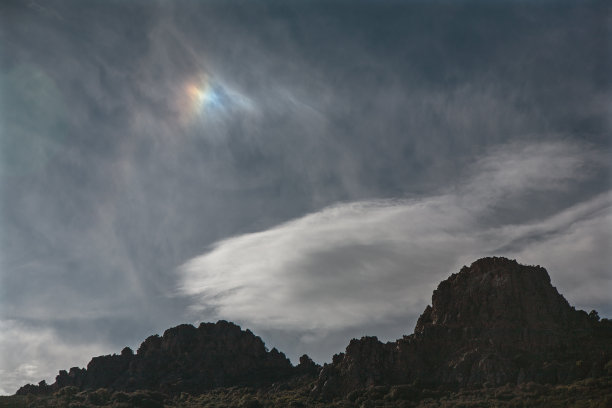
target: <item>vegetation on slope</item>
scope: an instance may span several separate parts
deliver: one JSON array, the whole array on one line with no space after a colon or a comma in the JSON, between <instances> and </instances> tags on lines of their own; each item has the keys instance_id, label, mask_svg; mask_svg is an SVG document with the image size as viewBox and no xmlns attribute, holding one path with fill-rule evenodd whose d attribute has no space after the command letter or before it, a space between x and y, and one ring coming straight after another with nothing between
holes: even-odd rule
<instances>
[{"instance_id":1,"label":"vegetation on slope","mask_svg":"<svg viewBox=\"0 0 612 408\"><path fill-rule=\"evenodd\" d=\"M174 396L152 391L120 392L101 388L94 391L80 391L74 386L66 387L50 395L42 396L33 395L0 397L0 408L30 408L57 407L64 408L128 408L132 407L149 408L174 407L179 408L227 408L325 407L350 408L399 407L412 408L455 407L498 407L502 408L539 407L612 408L612 376L597 378L591 378L566 385L547 385L527 383L516 386L508 384L500 387L451 390L439 389L422 389L414 385L378 386L353 391L345 398L327 402L312 399L309 394L314 382L305 378L274 384L264 389L242 387L218 388L199 395L184 393Z\"/></svg>"}]
</instances>

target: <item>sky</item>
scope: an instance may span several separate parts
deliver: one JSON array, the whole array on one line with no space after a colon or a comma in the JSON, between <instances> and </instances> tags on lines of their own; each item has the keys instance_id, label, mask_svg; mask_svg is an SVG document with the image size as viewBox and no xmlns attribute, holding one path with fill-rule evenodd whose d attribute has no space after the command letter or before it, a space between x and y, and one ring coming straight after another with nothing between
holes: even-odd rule
<instances>
[{"instance_id":1,"label":"sky","mask_svg":"<svg viewBox=\"0 0 612 408\"><path fill-rule=\"evenodd\" d=\"M320 363L327 362L353 338L372 334L388 342L411 332L439 282L482 256L504 256L548 269L553 284L574 306L612 319L612 195L611 4L603 1L405 1L121 0L4 0L0 8L0 394L12 394L25 383L52 382L60 369L86 365L92 356L117 353L126 345L135 349L146 337L181 323L231 320L261 336L269 348L278 347L295 363L304 352Z\"/></svg>"}]
</instances>

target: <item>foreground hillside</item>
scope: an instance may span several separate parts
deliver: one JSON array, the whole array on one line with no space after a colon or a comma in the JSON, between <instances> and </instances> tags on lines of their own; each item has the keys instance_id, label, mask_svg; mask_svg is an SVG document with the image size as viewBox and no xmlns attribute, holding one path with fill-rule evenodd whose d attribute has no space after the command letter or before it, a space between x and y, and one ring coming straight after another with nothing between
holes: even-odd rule
<instances>
[{"instance_id":1,"label":"foreground hillside","mask_svg":"<svg viewBox=\"0 0 612 408\"><path fill-rule=\"evenodd\" d=\"M414 333L394 342L382 343L375 337L353 339L344 352L333 356L332 362L321 367L304 355L296 367L278 350L268 351L259 337L229 322L206 323L199 326L183 325L167 330L162 336L150 336L135 353L127 347L118 355L95 357L84 370L76 367L60 372L53 384L25 385L13 397L0 397L0 407L91 406L134 407L332 407L391 407L478 406L521 407L541 406L612 407L612 322L597 315L576 310L552 287L547 270L538 266L525 266L504 258L482 258L443 281L434 292L431 303L418 320Z\"/></svg>"},{"instance_id":2,"label":"foreground hillside","mask_svg":"<svg viewBox=\"0 0 612 408\"><path fill-rule=\"evenodd\" d=\"M155 408L168 407L197 408L233 408L336 407L341 408L394 407L432 408L437 407L500 407L517 408L521 407L562 408L612 408L612 374L595 379L589 379L562 385L545 385L530 383L497 387L453 390L420 388L414 385L378 386L354 391L344 398L326 402L312 398L309 393L313 385L312 381L285 382L261 389L246 387L218 388L199 395L182 394L174 396L154 391L123 392L106 389L79 391L74 387L67 387L51 395L41 396L28 395L22 396L0 397L0 408L30 408L55 407L86 408L103 407L126 408L132 407Z\"/></svg>"}]
</instances>

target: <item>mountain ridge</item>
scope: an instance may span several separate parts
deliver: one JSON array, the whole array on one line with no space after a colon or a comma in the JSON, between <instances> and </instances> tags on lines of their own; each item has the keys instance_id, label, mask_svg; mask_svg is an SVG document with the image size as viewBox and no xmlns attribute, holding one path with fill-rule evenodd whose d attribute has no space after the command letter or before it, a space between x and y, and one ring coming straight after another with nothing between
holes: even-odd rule
<instances>
[{"instance_id":1,"label":"mountain ridge","mask_svg":"<svg viewBox=\"0 0 612 408\"><path fill-rule=\"evenodd\" d=\"M298 365L294 367L285 355L274 348L268 351L261 338L231 322L221 320L215 323L201 323L197 328L190 324L183 324L167 329L162 336L152 335L143 341L135 354L128 346L118 354L93 357L85 369L73 367L68 371L61 370L52 385L41 382L37 385L28 384L18 390L17 395L52 393L68 386L74 386L80 389L108 388L125 391L134 391L140 389L153 389L172 394L183 392L195 393L226 386L258 386L316 370L316 364L306 355L302 356Z\"/></svg>"},{"instance_id":2,"label":"mountain ridge","mask_svg":"<svg viewBox=\"0 0 612 408\"><path fill-rule=\"evenodd\" d=\"M612 322L573 308L551 283L549 273L541 266L525 266L507 258L489 257L478 260L442 281L432 295L432 302L418 319L414 333L392 342L384 343L371 336L351 340L344 353L334 355L331 362L319 367L305 354L294 367L282 352L275 349L268 351L260 338L230 322L203 323L197 328L191 325L180 325L145 339L135 354L127 347L118 355L94 357L85 369L75 368L60 371L54 384L25 385L17 391L17 395L47 395L68 386L83 390L102 388L121 391L148 389L174 395L184 392L195 394L219 388L236 386L261 388L301 378L307 385L309 398L320 401L330 401L346 398L357 390L381 387L409 385L415 389L427 388L461 389L534 383L545 384L563 384L612 374Z\"/></svg>"}]
</instances>

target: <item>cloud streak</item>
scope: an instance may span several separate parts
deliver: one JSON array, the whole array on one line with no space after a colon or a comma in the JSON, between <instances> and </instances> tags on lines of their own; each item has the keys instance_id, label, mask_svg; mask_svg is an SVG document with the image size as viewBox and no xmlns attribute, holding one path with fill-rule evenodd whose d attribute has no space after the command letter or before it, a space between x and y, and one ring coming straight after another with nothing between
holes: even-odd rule
<instances>
[{"instance_id":1,"label":"cloud streak","mask_svg":"<svg viewBox=\"0 0 612 408\"><path fill-rule=\"evenodd\" d=\"M563 195L601 169L605 156L586 145L567 142L511 144L494 149L482 159L475 161L465 182L439 194L408 200L361 201L336 205L260 232L237 236L214 244L210 251L187 262L178 269L180 294L191 297L195 311L242 322L255 328L314 333L343 330L381 320L395 325L402 317L419 313L428 302L435 285L450 273L481 256L496 255L517 257L520 261L548 266L553 280L571 300L581 306L608 305L605 296L612 283L605 261L610 242L609 228L612 224L612 195L608 192L562 209L553 215L534 220L527 216L509 221L502 212L521 212L527 197L548 196L553 199ZM580 273L596 274L596 281L580 277ZM578 288L570 284L583 278L586 282ZM411 332L411 328L404 327L403 333Z\"/></svg>"}]
</instances>

